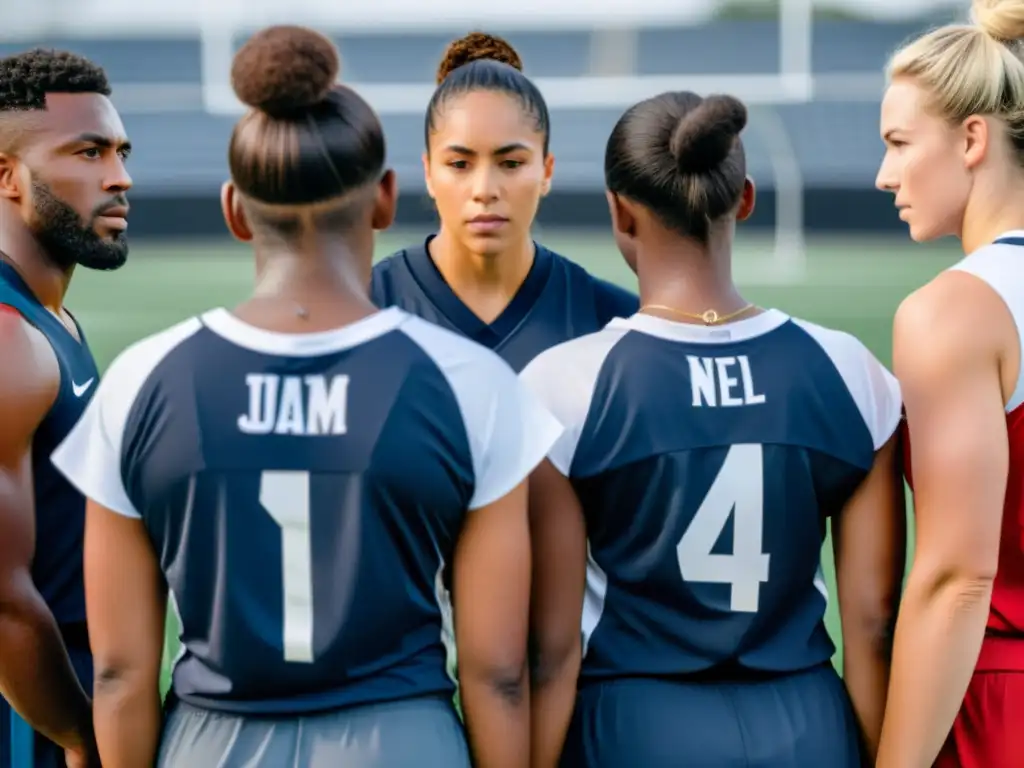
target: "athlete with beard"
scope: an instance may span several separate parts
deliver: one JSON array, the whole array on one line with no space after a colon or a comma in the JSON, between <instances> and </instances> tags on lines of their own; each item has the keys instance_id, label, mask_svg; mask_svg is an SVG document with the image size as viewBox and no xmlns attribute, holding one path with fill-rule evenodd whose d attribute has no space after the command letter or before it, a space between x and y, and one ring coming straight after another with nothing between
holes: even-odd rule
<instances>
[{"instance_id":1,"label":"athlete with beard","mask_svg":"<svg viewBox=\"0 0 1024 768\"><path fill-rule=\"evenodd\" d=\"M48 456L75 424L94 391L99 374L82 331L63 303L75 265L111 271L126 262L126 193L132 184L124 166L130 148L103 69L74 54L37 49L0 60L0 346L4 353L0 371L0 585L0 694L0 767L31 757L36 768L97 765L91 719L92 664L86 630L82 562L85 499L53 467ZM36 730L31 756L13 753L12 707Z\"/></svg>"}]
</instances>

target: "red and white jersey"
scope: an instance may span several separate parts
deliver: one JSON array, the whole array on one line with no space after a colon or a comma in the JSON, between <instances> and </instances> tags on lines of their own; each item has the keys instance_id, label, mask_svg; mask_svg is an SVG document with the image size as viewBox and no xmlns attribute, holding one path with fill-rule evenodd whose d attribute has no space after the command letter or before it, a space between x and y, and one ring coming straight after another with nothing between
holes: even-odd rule
<instances>
[{"instance_id":1,"label":"red and white jersey","mask_svg":"<svg viewBox=\"0 0 1024 768\"><path fill-rule=\"evenodd\" d=\"M1024 351L1021 353L1022 364L1015 389L1005 407L1009 445L1009 468L1004 507L998 570L994 585L986 639L978 665L978 670L1024 670L1024 653L1019 642L1000 642L1000 638L1024 639ZM1005 233L993 243L977 250L950 268L971 274L987 283L1003 300L1011 313L1020 337L1024 343L1024 230ZM909 440L906 440L906 476L912 487Z\"/></svg>"}]
</instances>

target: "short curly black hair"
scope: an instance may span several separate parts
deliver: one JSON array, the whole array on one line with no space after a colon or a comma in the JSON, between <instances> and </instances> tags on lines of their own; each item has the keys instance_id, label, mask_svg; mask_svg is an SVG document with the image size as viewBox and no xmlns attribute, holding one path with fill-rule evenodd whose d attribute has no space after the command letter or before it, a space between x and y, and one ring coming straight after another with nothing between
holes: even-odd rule
<instances>
[{"instance_id":1,"label":"short curly black hair","mask_svg":"<svg viewBox=\"0 0 1024 768\"><path fill-rule=\"evenodd\" d=\"M0 112L11 111L24 111L45 109L46 93L95 93L108 96L112 93L104 69L80 55L64 51L40 48L36 48L0 59Z\"/></svg>"}]
</instances>

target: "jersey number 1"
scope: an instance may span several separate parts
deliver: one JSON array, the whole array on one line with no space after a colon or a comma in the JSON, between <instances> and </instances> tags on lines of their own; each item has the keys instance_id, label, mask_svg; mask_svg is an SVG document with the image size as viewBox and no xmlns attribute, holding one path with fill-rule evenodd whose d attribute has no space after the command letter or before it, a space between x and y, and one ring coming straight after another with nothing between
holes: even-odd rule
<instances>
[{"instance_id":1,"label":"jersey number 1","mask_svg":"<svg viewBox=\"0 0 1024 768\"><path fill-rule=\"evenodd\" d=\"M284 660L288 662L309 663L313 662L313 621L312 546L310 528L310 473L306 471L262 471L260 478L259 500L264 509L281 528L281 557L283 576L283 640Z\"/></svg>"},{"instance_id":2,"label":"jersey number 1","mask_svg":"<svg viewBox=\"0 0 1024 768\"><path fill-rule=\"evenodd\" d=\"M769 555L763 552L763 506L764 486L763 447L758 444L738 444L730 447L723 464L676 548L679 567L684 581L730 584L730 610L737 612L754 612L758 610L760 584L768 581ZM732 554L713 554L712 551L731 515L733 515Z\"/></svg>"}]
</instances>

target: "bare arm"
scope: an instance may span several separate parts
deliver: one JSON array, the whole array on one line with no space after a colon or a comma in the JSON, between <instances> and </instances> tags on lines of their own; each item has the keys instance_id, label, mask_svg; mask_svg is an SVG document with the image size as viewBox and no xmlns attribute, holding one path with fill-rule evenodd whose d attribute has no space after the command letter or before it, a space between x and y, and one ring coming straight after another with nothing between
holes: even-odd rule
<instances>
[{"instance_id":1,"label":"bare arm","mask_svg":"<svg viewBox=\"0 0 1024 768\"><path fill-rule=\"evenodd\" d=\"M84 567L90 640L95 662L94 720L100 757L105 768L115 768L153 765L156 759L161 723L161 700L159 686L166 608L166 586L156 557L142 521L115 513L92 501L88 501Z\"/></svg>"},{"instance_id":2,"label":"bare arm","mask_svg":"<svg viewBox=\"0 0 1024 768\"><path fill-rule=\"evenodd\" d=\"M558 763L575 704L577 682L581 661L581 619L586 570L586 533L582 510L569 480L555 469L549 461L544 461L532 474L529 485L529 508L533 563L533 581L530 612L531 648L531 767L536 768L554 768Z\"/></svg>"},{"instance_id":3,"label":"bare arm","mask_svg":"<svg viewBox=\"0 0 1024 768\"><path fill-rule=\"evenodd\" d=\"M1008 467L1008 452L999 349L1009 349L1008 333L1017 343L1011 317L987 286L970 276L949 271L906 300L897 315L894 334L894 367L902 385L912 451L916 522L916 552L897 621L890 690L877 763L880 768L924 768L932 764L952 726L977 661L989 611L992 584L997 568L1001 524Z\"/></svg>"},{"instance_id":4,"label":"bare arm","mask_svg":"<svg viewBox=\"0 0 1024 768\"><path fill-rule=\"evenodd\" d=\"M60 376L57 361L45 339L18 315L8 310L0 310L0 347L3 351L3 362L0 366L0 493L0 690L13 707L32 727L65 749L88 750L92 745L90 703L75 674L54 617L34 585L30 571L35 549L35 523L31 457L33 435L57 397Z\"/></svg>"},{"instance_id":5,"label":"bare arm","mask_svg":"<svg viewBox=\"0 0 1024 768\"><path fill-rule=\"evenodd\" d=\"M833 519L833 543L843 643L843 675L864 740L868 757L873 765L877 753L889 681L893 631L905 566L906 542L906 519L904 486L899 464L898 432L877 452L873 468L839 516Z\"/></svg>"},{"instance_id":6,"label":"bare arm","mask_svg":"<svg viewBox=\"0 0 1024 768\"><path fill-rule=\"evenodd\" d=\"M485 768L524 768L529 764L530 732L529 690L527 670L527 640L530 592L530 538L527 510L527 482L523 482L508 494L487 506L469 512L458 543L453 564L454 613L461 699L475 765Z\"/></svg>"}]
</instances>

